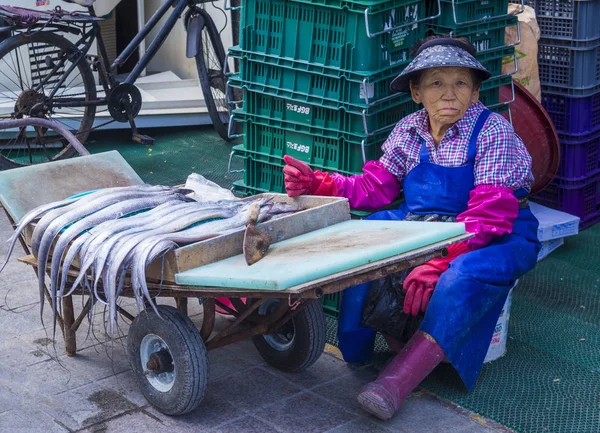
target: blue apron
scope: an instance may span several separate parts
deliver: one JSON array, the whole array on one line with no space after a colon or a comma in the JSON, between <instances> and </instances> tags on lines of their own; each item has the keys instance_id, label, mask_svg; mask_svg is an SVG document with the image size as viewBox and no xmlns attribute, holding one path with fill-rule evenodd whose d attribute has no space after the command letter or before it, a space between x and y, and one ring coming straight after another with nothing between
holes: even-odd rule
<instances>
[{"instance_id":1,"label":"blue apron","mask_svg":"<svg viewBox=\"0 0 600 433\"><path fill-rule=\"evenodd\" d=\"M449 269L441 275L434 291L420 328L435 338L469 390L473 388L489 346L495 326L509 291L517 279L535 266L540 246L537 236L538 222L528 208L522 208L515 221L512 233L497 238L484 248L466 253L451 262ZM384 220L403 220L409 212L415 214L434 214L455 216L467 209L470 191L474 188L474 166L478 135L490 114L490 110L483 110L475 125L470 138L467 164L459 167L445 167L430 162L426 142L422 139L420 163L408 173L403 183L404 193L406 200L398 209L374 213L367 219ZM359 354L353 346L362 339L351 337L351 324L360 323L361 310L349 304L365 301L369 284L351 287L358 296L349 296L343 291L339 322L340 349L343 355L364 362L370 354L366 328L356 328L357 336L363 336ZM524 189L514 193L518 198L527 194Z\"/></svg>"}]
</instances>

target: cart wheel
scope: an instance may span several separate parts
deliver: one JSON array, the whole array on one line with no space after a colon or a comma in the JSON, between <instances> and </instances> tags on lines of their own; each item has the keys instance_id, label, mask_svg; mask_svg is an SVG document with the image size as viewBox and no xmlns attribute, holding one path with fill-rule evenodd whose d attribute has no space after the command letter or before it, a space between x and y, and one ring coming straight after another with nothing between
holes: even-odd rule
<instances>
[{"instance_id":1,"label":"cart wheel","mask_svg":"<svg viewBox=\"0 0 600 433\"><path fill-rule=\"evenodd\" d=\"M321 305L315 301L308 301L309 305L287 322L274 334L254 336L253 341L257 349L265 361L282 371L291 372L298 372L307 368L317 361L324 349L326 337L325 320ZM267 315L277 309L279 302L287 302L287 300L271 299L262 304L258 309L259 315Z\"/></svg>"},{"instance_id":2,"label":"cart wheel","mask_svg":"<svg viewBox=\"0 0 600 433\"><path fill-rule=\"evenodd\" d=\"M205 346L196 327L187 316L174 307L161 305L157 307L161 317L152 311L142 312L131 325L127 340L128 355L135 379L142 393L151 405L161 412L168 415L181 415L192 411L201 403L206 391L208 375L208 358Z\"/></svg>"}]
</instances>

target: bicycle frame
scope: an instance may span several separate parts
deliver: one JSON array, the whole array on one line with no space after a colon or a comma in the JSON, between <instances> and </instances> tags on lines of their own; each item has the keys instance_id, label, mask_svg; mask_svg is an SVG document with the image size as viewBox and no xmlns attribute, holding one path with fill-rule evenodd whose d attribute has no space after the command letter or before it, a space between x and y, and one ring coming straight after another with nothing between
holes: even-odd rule
<instances>
[{"instance_id":1,"label":"bicycle frame","mask_svg":"<svg viewBox=\"0 0 600 433\"><path fill-rule=\"evenodd\" d=\"M99 26L97 22L92 22L90 30L82 29L79 33L82 37L73 44L79 48L79 57L73 60L70 67L54 87L49 97L52 98L57 90L63 85L66 79L76 67L79 61L83 61L95 39L98 45L99 57L104 70L99 70L100 82L106 94L117 84L114 78L114 73L118 67L122 66L136 50L141 42L156 26L161 19L167 12L169 8L174 7L173 11L134 68L127 76L124 82L128 84L133 84L156 54L187 7L193 7L194 3L190 0L166 0L134 38L111 64L108 63L108 56ZM90 105L104 105L107 100L107 96L91 101L83 101L79 99L62 98L58 105L65 107L78 107ZM88 9L91 16L95 16L92 6ZM64 26L59 25L57 31L65 31ZM58 70L62 65L55 65L54 70ZM69 28L69 33L74 33L73 29Z\"/></svg>"}]
</instances>

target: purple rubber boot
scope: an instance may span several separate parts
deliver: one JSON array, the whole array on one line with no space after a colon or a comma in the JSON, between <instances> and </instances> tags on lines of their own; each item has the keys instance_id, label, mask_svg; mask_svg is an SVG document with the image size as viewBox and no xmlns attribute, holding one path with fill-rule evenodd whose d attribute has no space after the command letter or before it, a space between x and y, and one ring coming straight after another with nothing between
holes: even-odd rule
<instances>
[{"instance_id":1,"label":"purple rubber boot","mask_svg":"<svg viewBox=\"0 0 600 433\"><path fill-rule=\"evenodd\" d=\"M430 335L418 330L402 349L382 371L375 381L368 383L359 394L357 398L361 406L368 412L383 420L390 419L396 412L402 402L420 383L445 357L444 352L437 342Z\"/></svg>"}]
</instances>

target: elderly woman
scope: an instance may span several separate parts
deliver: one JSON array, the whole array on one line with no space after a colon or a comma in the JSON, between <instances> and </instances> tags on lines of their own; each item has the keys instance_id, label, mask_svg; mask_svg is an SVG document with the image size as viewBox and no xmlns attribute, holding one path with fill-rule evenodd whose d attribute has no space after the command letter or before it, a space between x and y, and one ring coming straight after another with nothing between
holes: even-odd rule
<instances>
[{"instance_id":1,"label":"elderly woman","mask_svg":"<svg viewBox=\"0 0 600 433\"><path fill-rule=\"evenodd\" d=\"M445 358L456 368L467 388L472 390L481 368L497 321L509 291L518 278L534 267L540 246L537 237L537 221L528 208L527 195L533 180L530 155L510 124L502 116L490 112L478 99L481 82L492 75L475 58L475 50L467 40L444 37L425 39L418 49L415 58L391 84L391 90L399 92L411 92L412 99L425 107L401 120L383 145L383 157L365 164L362 175L346 176L313 171L304 163L286 155L285 184L288 195L310 194L347 197L353 209L376 210L391 203L403 188L405 201L398 209L374 213L370 219L389 219L454 220L464 223L467 231L475 235L470 240L450 246L448 257L432 260L413 269L401 284L405 293L403 313L409 315L425 314L419 328L374 381L366 385L357 398L364 409L382 419L389 419L415 387Z\"/></svg>"}]
</instances>

